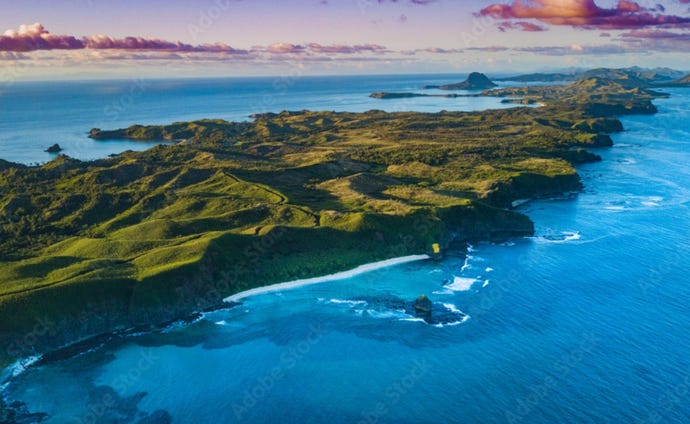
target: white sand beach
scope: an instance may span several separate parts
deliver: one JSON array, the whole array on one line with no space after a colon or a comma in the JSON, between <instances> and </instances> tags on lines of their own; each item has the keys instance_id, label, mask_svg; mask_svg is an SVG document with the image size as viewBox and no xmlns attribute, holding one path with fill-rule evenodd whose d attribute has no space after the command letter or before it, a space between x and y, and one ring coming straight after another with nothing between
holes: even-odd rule
<instances>
[{"instance_id":1,"label":"white sand beach","mask_svg":"<svg viewBox=\"0 0 690 424\"><path fill-rule=\"evenodd\" d=\"M241 292L225 298L223 302L235 302L248 297L271 292L287 290L303 286L329 282L346 279L369 272L384 268L406 263L423 260L430 259L429 255L409 255L411 256L400 257L368 264L365 264L351 270L341 272L324 276L298 280L261 287Z\"/></svg>"}]
</instances>

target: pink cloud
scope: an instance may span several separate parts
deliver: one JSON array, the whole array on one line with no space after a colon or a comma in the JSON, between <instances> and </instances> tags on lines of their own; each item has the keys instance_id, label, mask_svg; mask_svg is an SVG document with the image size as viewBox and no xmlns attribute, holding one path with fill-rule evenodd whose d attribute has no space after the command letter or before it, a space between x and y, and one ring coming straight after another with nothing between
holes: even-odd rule
<instances>
[{"instance_id":1,"label":"pink cloud","mask_svg":"<svg viewBox=\"0 0 690 424\"><path fill-rule=\"evenodd\" d=\"M387 49L383 46L374 44L354 45L323 45L315 43L309 43L307 46L310 51L316 53L339 54L352 54L369 52L372 53L376 53L385 52Z\"/></svg>"},{"instance_id":2,"label":"pink cloud","mask_svg":"<svg viewBox=\"0 0 690 424\"><path fill-rule=\"evenodd\" d=\"M71 35L55 35L46 30L39 22L32 25L21 25L18 30L7 30L0 38L0 51L7 52L28 52L42 50L80 50L84 49L99 50L159 51L166 52L191 52L238 54L247 54L248 51L235 49L225 44L220 43L199 45L195 46L179 42L174 42L153 38L134 37L116 38L105 35L99 35L77 38Z\"/></svg>"},{"instance_id":3,"label":"pink cloud","mask_svg":"<svg viewBox=\"0 0 690 424\"><path fill-rule=\"evenodd\" d=\"M620 0L616 7L608 9L599 7L593 0L514 0L509 4L493 4L482 9L478 14L504 20L513 19L535 19L551 25L563 25L584 28L611 29L630 29L654 26L675 27L690 27L690 18L659 13L663 8L648 9L641 6L636 2L628 0Z\"/></svg>"},{"instance_id":4,"label":"pink cloud","mask_svg":"<svg viewBox=\"0 0 690 424\"><path fill-rule=\"evenodd\" d=\"M686 32L677 32L655 29L638 29L621 34L621 39L625 45L635 49L649 51L681 52L684 53L690 50L690 33Z\"/></svg>"},{"instance_id":5,"label":"pink cloud","mask_svg":"<svg viewBox=\"0 0 690 424\"><path fill-rule=\"evenodd\" d=\"M499 30L503 31L510 30L521 30L527 32L540 32L548 30L544 27L530 22L521 21L517 22L504 22L499 25Z\"/></svg>"},{"instance_id":6,"label":"pink cloud","mask_svg":"<svg viewBox=\"0 0 690 424\"><path fill-rule=\"evenodd\" d=\"M127 37L120 39L104 35L97 35L82 38L82 40L86 49L105 50L111 49L130 50L157 51L180 52L202 52L217 53L240 54L247 54L249 51L235 49L223 43L210 44L206 44L195 46L179 42L171 42L154 38L132 37Z\"/></svg>"},{"instance_id":7,"label":"pink cloud","mask_svg":"<svg viewBox=\"0 0 690 424\"><path fill-rule=\"evenodd\" d=\"M79 38L69 35L52 35L39 23L31 25L23 25L17 30L8 30L0 38L0 52L28 52L42 50L66 49L75 50L91 50L96 51L113 50L170 53L219 53L228 55L247 55L251 53L266 53L282 55L307 53L322 54L344 54L385 53L389 51L383 46L375 44L345 45L325 45L314 43L304 45L288 43L277 43L262 47L254 47L252 51L237 49L223 43L192 45L176 41L169 41L156 38L132 37L117 38L106 35L96 35Z\"/></svg>"},{"instance_id":8,"label":"pink cloud","mask_svg":"<svg viewBox=\"0 0 690 424\"><path fill-rule=\"evenodd\" d=\"M276 43L268 46L265 50L270 53L282 54L295 53L299 53L305 50L304 46L287 43Z\"/></svg>"},{"instance_id":9,"label":"pink cloud","mask_svg":"<svg viewBox=\"0 0 690 424\"><path fill-rule=\"evenodd\" d=\"M416 5L425 5L436 2L438 0L410 0L407 2ZM398 3L401 1L397 0L380 0L376 1L380 4L383 3Z\"/></svg>"},{"instance_id":10,"label":"pink cloud","mask_svg":"<svg viewBox=\"0 0 690 424\"><path fill-rule=\"evenodd\" d=\"M39 22L32 25L21 25L18 30L7 30L0 38L0 51L11 52L25 52L37 50L53 50L57 49L64 50L72 50L85 48L83 42L72 36L61 36L50 34Z\"/></svg>"}]
</instances>

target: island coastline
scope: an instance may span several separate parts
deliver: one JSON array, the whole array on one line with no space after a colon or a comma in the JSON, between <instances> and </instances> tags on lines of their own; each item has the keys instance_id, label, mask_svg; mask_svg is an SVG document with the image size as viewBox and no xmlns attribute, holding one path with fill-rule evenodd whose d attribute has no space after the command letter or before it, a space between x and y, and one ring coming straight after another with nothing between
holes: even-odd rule
<instances>
[{"instance_id":1,"label":"island coastline","mask_svg":"<svg viewBox=\"0 0 690 424\"><path fill-rule=\"evenodd\" d=\"M370 261L374 255L384 262L373 262L373 264L388 263L392 260L385 257L405 258L410 256L401 256L399 253L416 255L428 250L431 241L441 241L445 248L454 237L449 237L448 230L434 227L435 218L429 220L425 218L416 220L432 226L426 228L431 230L427 237L404 247L402 251L372 254L368 259L363 256L347 264L331 265L323 269L307 272L303 270L307 275L322 275L322 277L310 277L294 279L282 279L289 282L246 289L222 298L215 298L211 301L196 302L194 307L185 306L177 310L168 310L164 315L143 315L135 320L136 323L154 325L161 322L187 315L191 312L209 308L220 307L223 303L219 300L235 301L251 295L325 281L330 281L343 278L335 278L328 268L337 272L336 276L345 274L349 271L339 271L345 269L355 270L368 266L361 263L372 265ZM464 208L439 209L442 214L441 221L446 224L459 225L454 232L464 233L464 238L475 240L484 240L496 237L511 237L528 235L534 230L523 222L509 214L501 217L504 212L494 211L481 206L479 215L485 213L494 214L498 217L495 222L488 221L480 226L476 226L471 229L462 227L463 220L455 222L452 216ZM615 104L608 106L603 106L593 112L595 116L600 115L607 118L598 118L580 123L577 132L584 128L592 136L584 141L592 148L611 146L610 139L606 139L605 134L622 130L622 126L605 120L617 114L640 113L654 113L655 109L651 104L650 97L644 97L640 102L633 101L632 107L620 107ZM554 180L553 187L542 187L533 192L520 187L502 186L490 200L493 204L506 208L511 208L513 202L518 199L555 195L575 189L580 185L579 177L575 176L564 176L561 182ZM525 96L526 101L542 101L545 107L554 102L550 97L549 88L535 91L526 88L482 93L482 95L503 96ZM145 140L152 134L156 137L163 133L163 139L177 139L175 131L168 131L168 129L152 128L137 126L131 134L126 129L108 133L127 138ZM58 341L47 343L44 350L49 351L62 346L69 345L99 333L99 329L74 337L70 337L62 342ZM265 117L257 116L259 126L272 120L294 117L311 119L310 113L301 113L275 114ZM54 167L57 163L63 169L78 169L80 164L64 156L60 156L50 165ZM251 123L232 124L226 135L232 136L246 130ZM185 140L189 140L191 146L207 137L207 133L186 133ZM576 164L579 160L588 161L594 161L594 157L589 157L581 153L583 159L577 159L576 155L571 155L568 150L568 157ZM266 236L279 227L268 228L268 229L257 228L256 234ZM224 121L205 120L205 123L223 128ZM194 287L189 295L198 295L209 289L205 288L199 292ZM111 324L100 327L93 327L104 330L117 328ZM317 117L324 116L324 119L333 119L330 115L317 115ZM178 123L177 126L186 132L185 126ZM166 147L162 147L157 150L165 154ZM512 219L517 219L514 224L505 225ZM131 157L139 157L139 154L129 153ZM266 281L270 284L270 280L276 278L268 277ZM435 116L442 117L446 116L442 113ZM600 84L599 81L587 84ZM413 221L409 221L406 225L411 225ZM422 255L413 257L422 259ZM122 318L114 318L116 322ZM497 231L494 236L491 231ZM605 80L602 84L609 84ZM208 274L211 279L213 274ZM582 89L576 86L576 90ZM479 208L479 204L473 206Z\"/></svg>"}]
</instances>

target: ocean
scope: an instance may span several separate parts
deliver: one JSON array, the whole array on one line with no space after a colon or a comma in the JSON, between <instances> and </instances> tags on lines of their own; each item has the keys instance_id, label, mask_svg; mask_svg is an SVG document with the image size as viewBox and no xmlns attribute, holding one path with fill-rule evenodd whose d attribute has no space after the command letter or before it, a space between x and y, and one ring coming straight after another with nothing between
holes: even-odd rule
<instances>
[{"instance_id":1,"label":"ocean","mask_svg":"<svg viewBox=\"0 0 690 424\"><path fill-rule=\"evenodd\" d=\"M579 167L585 188L580 194L530 202L519 208L536 222L536 236L499 244L483 243L470 246L468 257L450 252L442 261L422 260L368 272L354 277L244 298L231 308L208 313L190 323L178 323L154 333L115 337L76 356L20 370L3 386L6 396L26 403L32 411L48 413L48 423L152 422L439 423L622 423L690 422L690 276L690 129L690 90L671 89L672 98L656 100L658 115L623 117L626 132L613 135L615 147L596 151L604 161ZM78 141L91 126L111 127L206 117L241 119L248 111L207 87L242 86L234 81L177 82L170 93L157 81L132 102L132 106L111 123L84 113L87 108L98 112L120 94L94 94L58 101L65 85L46 94L35 87L36 102L15 99L36 121L32 126L18 110L11 120L2 113L2 158L32 162L48 159L35 151L52 142L84 144L81 158L107 154L129 145ZM448 80L447 76L321 78L300 81L277 97L271 110L307 108L353 110L410 108L416 110L481 109L496 106L491 100L417 99L405 104L367 99L368 92L417 87ZM446 319L434 326L413 318L403 306L424 292ZM93 94L97 87L126 89L128 82L98 83L84 83ZM257 93L238 88L240 98L256 99ZM59 110L29 113L32 104ZM38 134L56 134L55 140L39 139ZM267 80L250 80L249 85L264 86ZM8 121L20 126L7 134ZM34 89L31 84L10 90Z\"/></svg>"},{"instance_id":2,"label":"ocean","mask_svg":"<svg viewBox=\"0 0 690 424\"><path fill-rule=\"evenodd\" d=\"M208 118L217 118L232 121L246 121L251 114L287 110L317 110L363 112L374 109L393 112L411 110L429 112L437 112L444 109L465 111L512 107L501 103L498 98L457 98L453 99L417 98L381 100L370 98L369 94L378 91L408 91L421 92L420 88L427 84L441 84L460 79L458 75L442 75L319 77L303 77L296 75L281 77L167 80L146 80L140 79L109 81L51 82L24 82L0 87L0 159L27 164L45 163L57 155L43 152L56 142L64 149L62 153L81 160L97 159L128 150L144 150L151 147L151 143L122 140L108 141L94 141L87 137L91 128L114 129L127 127L133 124L154 125ZM432 89L426 93L440 92Z\"/></svg>"}]
</instances>

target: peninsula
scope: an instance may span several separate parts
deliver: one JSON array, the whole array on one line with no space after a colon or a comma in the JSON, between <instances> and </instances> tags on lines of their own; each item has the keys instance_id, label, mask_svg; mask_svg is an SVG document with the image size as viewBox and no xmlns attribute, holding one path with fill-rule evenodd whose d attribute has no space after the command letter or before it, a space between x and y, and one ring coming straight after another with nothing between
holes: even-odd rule
<instances>
[{"instance_id":1,"label":"peninsula","mask_svg":"<svg viewBox=\"0 0 690 424\"><path fill-rule=\"evenodd\" d=\"M261 286L330 274L397 257L430 253L433 242L445 247L468 241L500 239L531 235L534 226L528 217L510 208L514 200L554 195L581 189L581 181L573 165L601 159L589 150L612 145L609 134L624 129L616 116L657 111L652 102L660 93L616 79L593 77L564 86L524 87L485 91L481 95L544 105L477 112L390 113L374 110L364 113L297 111L255 115L253 121L237 123L211 119L160 126L136 126L113 130L91 129L93 139L171 140L176 144L161 145L144 152L126 152L112 158L83 162L61 155L41 166L26 166L0 161L0 324L1 364L101 334L134 327L147 328L222 304L222 298Z\"/></svg>"}]
</instances>

